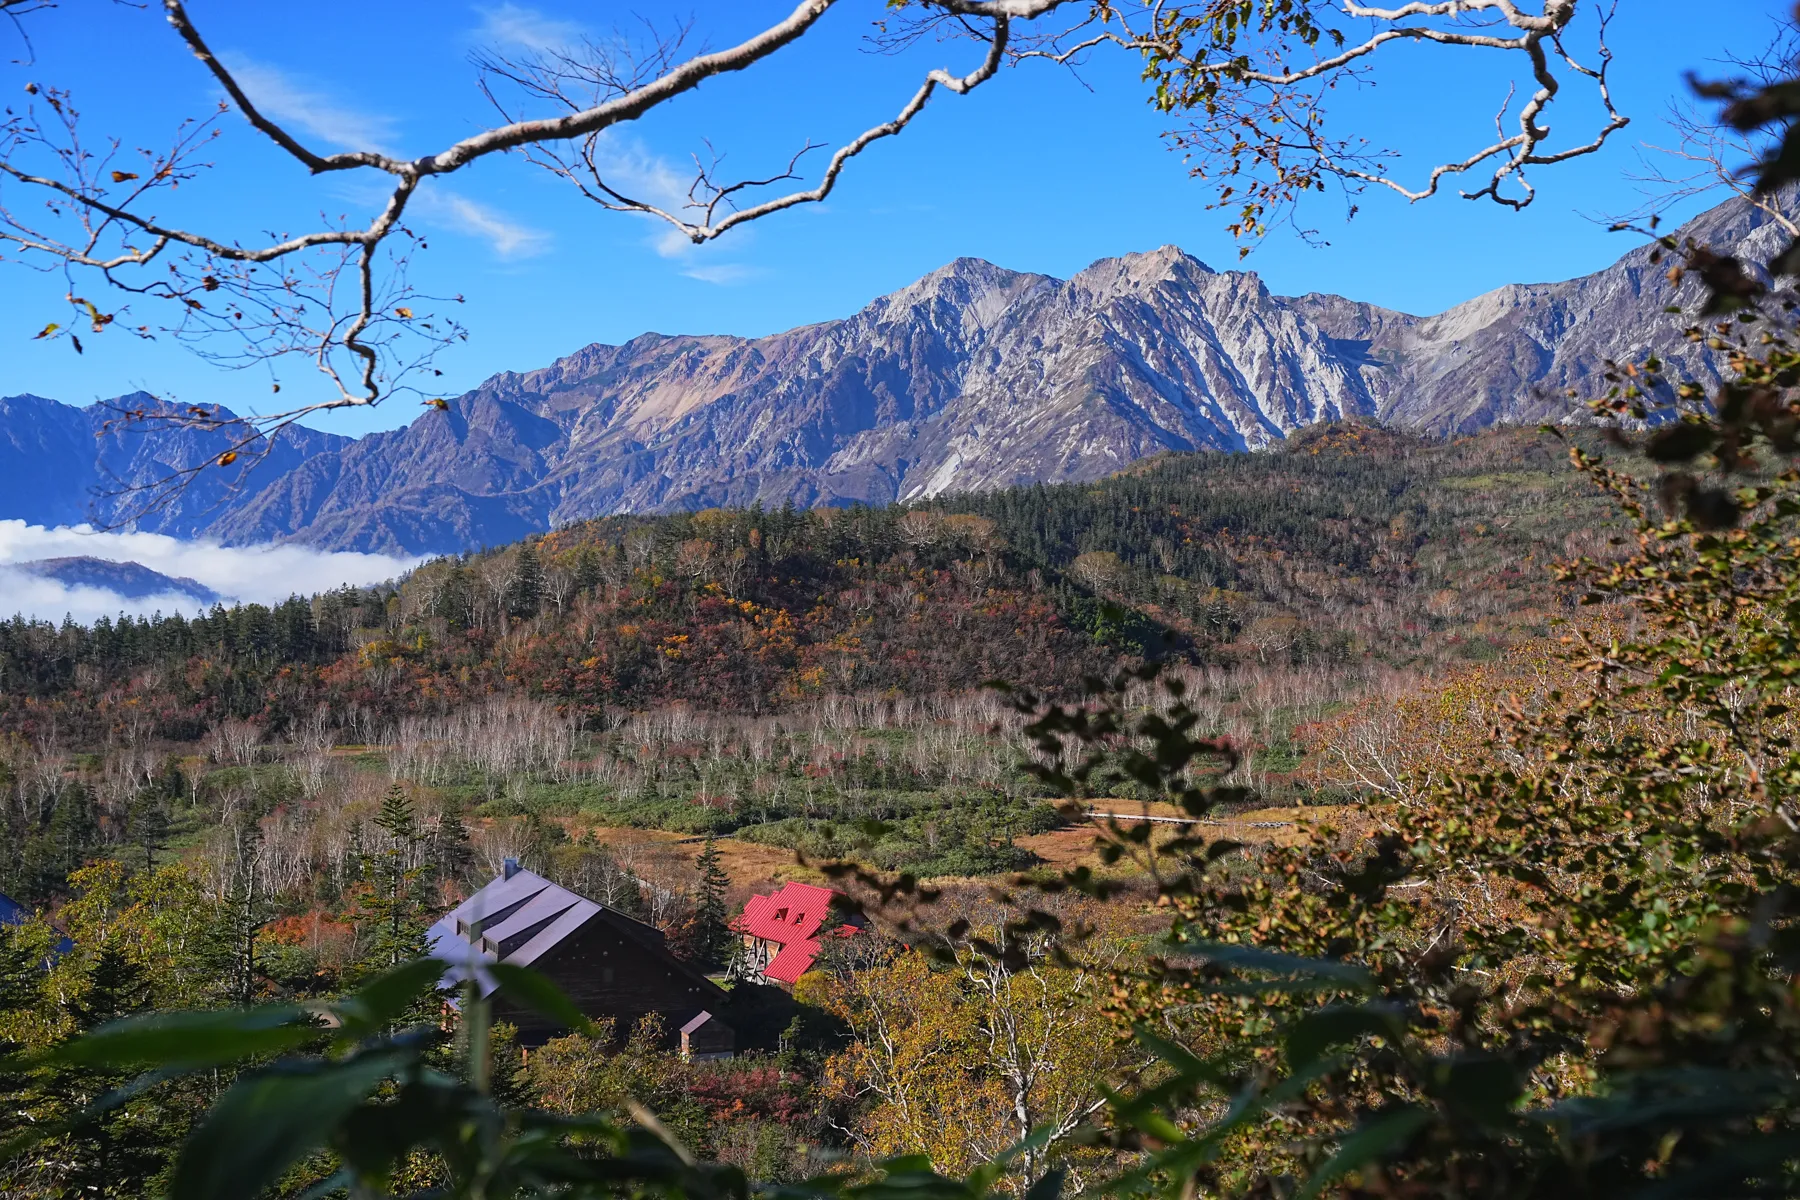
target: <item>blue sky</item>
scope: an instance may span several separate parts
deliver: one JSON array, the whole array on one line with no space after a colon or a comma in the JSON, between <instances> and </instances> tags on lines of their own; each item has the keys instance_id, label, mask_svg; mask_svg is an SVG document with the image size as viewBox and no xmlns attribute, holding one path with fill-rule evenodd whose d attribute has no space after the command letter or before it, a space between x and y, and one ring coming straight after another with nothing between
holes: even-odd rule
<instances>
[{"instance_id":1,"label":"blue sky","mask_svg":"<svg viewBox=\"0 0 1800 1200\"><path fill-rule=\"evenodd\" d=\"M472 338L442 358L444 395L457 395L498 370L535 368L591 342L619 342L643 332L760 334L844 315L962 254L1064 277L1098 258L1175 243L1220 269L1239 265L1224 219L1159 138L1165 120L1149 108L1131 61L1098 57L1078 77L1046 63L1026 64L964 98L943 93L905 135L876 145L855 162L828 203L783 213L702 248L681 248L645 219L600 211L563 183L513 158L490 159L436 187L416 216L430 243L415 272L425 287L466 296L460 312ZM1635 122L1602 154L1537 173L1540 199L1522 215L1447 194L1418 205L1371 193L1349 224L1337 197L1319 197L1301 216L1330 244L1320 249L1278 230L1245 262L1280 293L1331 291L1413 312L1433 312L1506 282L1564 278L1602 267L1632 245L1602 222L1641 201L1629 179L1641 143L1665 140L1661 117L1687 71L1730 49L1758 49L1783 3L1714 0L1698 30L1691 1L1624 0L1612 31L1616 101ZM189 0L196 21L257 97L321 145L373 145L412 155L436 149L492 119L467 60L471 50L602 34L636 12L692 19L697 42L719 46L786 11L785 3L624 4ZM622 169L650 186L668 185L707 140L748 172L779 164L805 139L837 141L893 114L928 66L971 67L970 45L927 43L897 57L868 54L861 39L883 6L870 0L834 11L802 42L745 75L720 79L617 134L609 147ZM129 144L151 143L220 95L150 7L67 5L32 20L32 61L0 67L0 92L19 98L26 80L70 87L90 134L113 130ZM0 394L31 392L79 404L141 388L191 403L223 403L242 411L269 400L267 373L221 371L169 342L144 343L115 330L86 340L86 354L31 335L64 314L64 281L0 262ZM1371 89L1343 98L1336 111L1417 168L1482 143L1507 84L1495 61L1399 45ZM344 177L315 180L228 116L208 174L183 188L175 207L184 218L248 230L310 226L319 212L365 214L372 194ZM370 411L321 417L315 424L347 434L402 424L419 413L414 399ZM282 369L283 398L322 398L302 367ZM1572 139L1593 111L1576 103L1560 112Z\"/></svg>"}]
</instances>

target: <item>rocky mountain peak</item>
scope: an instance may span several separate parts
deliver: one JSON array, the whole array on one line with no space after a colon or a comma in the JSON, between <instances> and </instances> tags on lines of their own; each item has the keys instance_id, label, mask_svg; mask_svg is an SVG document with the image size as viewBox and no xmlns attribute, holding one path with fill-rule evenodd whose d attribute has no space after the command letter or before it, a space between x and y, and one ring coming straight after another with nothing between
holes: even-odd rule
<instances>
[{"instance_id":1,"label":"rocky mountain peak","mask_svg":"<svg viewBox=\"0 0 1800 1200\"><path fill-rule=\"evenodd\" d=\"M1123 295L1136 295L1161 286L1191 286L1203 278L1217 274L1202 261L1171 244L1150 251L1133 253L1098 260L1069 279L1069 286L1099 299Z\"/></svg>"},{"instance_id":2,"label":"rocky mountain peak","mask_svg":"<svg viewBox=\"0 0 1800 1200\"><path fill-rule=\"evenodd\" d=\"M1051 280L1047 276L1011 271L979 258L960 257L907 286L876 300L864 312L875 320L885 322L908 321L923 313L926 319L944 321L954 316L952 323L971 331L990 327L1019 295Z\"/></svg>"}]
</instances>

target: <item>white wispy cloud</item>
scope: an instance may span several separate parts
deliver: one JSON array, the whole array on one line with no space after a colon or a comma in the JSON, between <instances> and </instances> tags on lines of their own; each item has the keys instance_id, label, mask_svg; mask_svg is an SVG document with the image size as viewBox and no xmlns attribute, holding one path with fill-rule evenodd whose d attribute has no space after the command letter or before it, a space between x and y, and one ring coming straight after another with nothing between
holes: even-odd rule
<instances>
[{"instance_id":1,"label":"white wispy cloud","mask_svg":"<svg viewBox=\"0 0 1800 1200\"><path fill-rule=\"evenodd\" d=\"M486 240L497 255L510 258L535 256L549 248L552 239L548 233L516 220L488 206L472 200L440 185L415 192L414 208L427 222Z\"/></svg>"},{"instance_id":2,"label":"white wispy cloud","mask_svg":"<svg viewBox=\"0 0 1800 1200\"><path fill-rule=\"evenodd\" d=\"M205 607L189 596L174 594L131 599L103 589L82 586L70 587L56 580L6 566L0 566L0 597L8 620L14 614L58 623L66 617L83 624L90 624L102 616L116 618L122 613L147 615L158 612L165 614L193 614Z\"/></svg>"},{"instance_id":3,"label":"white wispy cloud","mask_svg":"<svg viewBox=\"0 0 1800 1200\"><path fill-rule=\"evenodd\" d=\"M85 525L48 528L10 519L0 521L0 609L56 621L68 614L84 621L117 613L191 612L200 607L192 598L177 594L131 599L100 588L66 586L58 581L15 569L16 564L43 559L84 556L118 562L134 562L172 578L191 578L230 599L274 604L292 594L306 595L348 584L361 586L394 578L416 565L420 559L376 554L325 551L294 545L223 546L215 542L185 540L152 533L99 532Z\"/></svg>"},{"instance_id":4,"label":"white wispy cloud","mask_svg":"<svg viewBox=\"0 0 1800 1200\"><path fill-rule=\"evenodd\" d=\"M343 104L317 83L274 66L237 55L222 56L254 104L274 121L333 149L363 149L398 157L392 143L397 140L397 123L392 117ZM436 178L414 194L410 210L429 226L482 239L502 258L526 257L542 252L551 243L549 234L459 193ZM385 192L370 188L366 199L377 204L385 198Z\"/></svg>"},{"instance_id":5,"label":"white wispy cloud","mask_svg":"<svg viewBox=\"0 0 1800 1200\"><path fill-rule=\"evenodd\" d=\"M689 190L693 180L693 170L678 167L635 138L609 129L597 138L593 157L600 176L615 191L633 200L649 204L680 218L690 201ZM652 243L662 257L679 257L693 249L688 237L659 217L649 216L656 229Z\"/></svg>"},{"instance_id":6,"label":"white wispy cloud","mask_svg":"<svg viewBox=\"0 0 1800 1200\"><path fill-rule=\"evenodd\" d=\"M594 156L602 178L621 195L650 204L680 218L696 214L686 207L691 203L689 191L694 179L692 167L679 167L635 138L609 130L598 139ZM653 226L649 243L661 257L681 262L680 274L697 280L718 285L731 285L749 281L766 273L762 269L738 263L696 261L701 254L717 253L712 242L705 247L696 246L685 234L658 216L645 217Z\"/></svg>"},{"instance_id":7,"label":"white wispy cloud","mask_svg":"<svg viewBox=\"0 0 1800 1200\"><path fill-rule=\"evenodd\" d=\"M549 16L535 9L509 2L493 6L477 6L475 10L480 19L474 37L480 42L498 47L536 52L552 52L564 49L580 40L583 31L579 25L573 22Z\"/></svg>"},{"instance_id":8,"label":"white wispy cloud","mask_svg":"<svg viewBox=\"0 0 1800 1200\"><path fill-rule=\"evenodd\" d=\"M682 275L699 281L722 286L730 286L749 282L766 276L767 272L762 268L741 264L721 263L706 265L697 265L685 268L681 271Z\"/></svg>"},{"instance_id":9,"label":"white wispy cloud","mask_svg":"<svg viewBox=\"0 0 1800 1200\"><path fill-rule=\"evenodd\" d=\"M316 84L275 66L235 54L220 56L256 107L277 123L338 149L361 149L388 154L397 132L397 123L391 116L349 106Z\"/></svg>"}]
</instances>

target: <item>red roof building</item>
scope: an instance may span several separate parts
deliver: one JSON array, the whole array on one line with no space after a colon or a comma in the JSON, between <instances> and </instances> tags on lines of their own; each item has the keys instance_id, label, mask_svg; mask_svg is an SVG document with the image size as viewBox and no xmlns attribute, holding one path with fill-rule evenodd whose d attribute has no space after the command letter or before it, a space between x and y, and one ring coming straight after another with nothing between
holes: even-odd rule
<instances>
[{"instance_id":1,"label":"red roof building","mask_svg":"<svg viewBox=\"0 0 1800 1200\"><path fill-rule=\"evenodd\" d=\"M743 936L749 966L765 979L790 986L811 969L824 944L822 937L851 937L863 931L865 921L859 914L848 914L834 927L821 931L833 914L833 898L838 894L827 888L790 881L774 894L752 896L732 927Z\"/></svg>"}]
</instances>

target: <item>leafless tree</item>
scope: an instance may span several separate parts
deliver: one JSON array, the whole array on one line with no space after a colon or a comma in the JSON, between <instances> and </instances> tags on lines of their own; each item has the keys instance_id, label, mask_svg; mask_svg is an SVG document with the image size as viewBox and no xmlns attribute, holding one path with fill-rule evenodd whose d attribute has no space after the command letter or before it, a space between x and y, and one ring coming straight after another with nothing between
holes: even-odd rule
<instances>
[{"instance_id":1,"label":"leafless tree","mask_svg":"<svg viewBox=\"0 0 1800 1200\"><path fill-rule=\"evenodd\" d=\"M248 766L256 761L262 737L262 729L253 723L233 718L227 718L209 730L205 742L208 757L220 765Z\"/></svg>"},{"instance_id":2,"label":"leafless tree","mask_svg":"<svg viewBox=\"0 0 1800 1200\"><path fill-rule=\"evenodd\" d=\"M422 189L490 157L512 153L565 179L602 209L655 217L695 244L710 241L745 223L828 198L856 156L907 129L939 93L968 94L1013 64L1042 59L1077 69L1097 50L1119 50L1141 59L1159 106L1176 120L1170 140L1240 213L1231 228L1248 239L1262 235L1270 218L1331 179L1353 192L1372 184L1418 201L1455 176L1479 179L1468 195L1521 209L1535 195L1526 171L1595 152L1628 120L1612 106L1605 10L1593 17L1594 51L1581 60L1566 44L1579 12L1576 0L1416 0L1386 8L1347 0L969 0L798 0L786 15L723 49L691 52L684 27L523 56L479 55L480 85L500 120L449 144L406 157L371 146L329 152L311 144L258 103L254 88L220 59L182 0L160 0L170 31L225 98L213 112L193 115L155 149L89 132L73 95L51 83L27 80L25 104L0 118L0 242L5 258L68 277L71 316L47 323L40 336L71 341L110 330L177 337L226 366L299 359L312 365L321 391L279 411L236 418L204 408L154 404L121 416L226 434L225 448L148 489L147 507L206 467L268 452L272 435L309 413L373 404L410 389L437 408L447 402L420 390L438 350L464 336L451 297L422 295L408 280L408 260L421 243L407 222ZM892 113L833 149L814 177L803 169L822 145L807 139L784 161L743 177L723 175L719 154L699 155L684 199L634 194L602 153L608 131L642 119L721 75L754 69L813 31L830 10L863 7L875 18L874 49L895 52L933 38L970 51L964 68L926 70ZM1495 134L1404 183L1388 151L1326 130L1325 101L1335 87L1363 79L1385 47L1399 42L1516 57L1520 70L1494 117ZM311 176L379 181L382 198L363 216L292 233L246 235L242 230L191 227L160 215L174 188L199 184L224 121L233 113ZM1553 143L1547 114L1570 80L1587 84L1603 110L1596 129ZM0 14L19 22L102 19L41 0L0 0Z\"/></svg>"},{"instance_id":3,"label":"leafless tree","mask_svg":"<svg viewBox=\"0 0 1800 1200\"><path fill-rule=\"evenodd\" d=\"M712 542L701 539L688 539L677 545L673 561L674 568L697 585L701 580L710 578L713 572L717 548Z\"/></svg>"},{"instance_id":4,"label":"leafless tree","mask_svg":"<svg viewBox=\"0 0 1800 1200\"><path fill-rule=\"evenodd\" d=\"M713 565L714 579L730 598L739 599L749 574L749 558L744 548L740 546L718 556Z\"/></svg>"},{"instance_id":5,"label":"leafless tree","mask_svg":"<svg viewBox=\"0 0 1800 1200\"><path fill-rule=\"evenodd\" d=\"M495 554L479 559L476 574L488 610L492 613L491 625L485 617L475 623L497 630L505 630L507 626L507 611L510 597L519 577L516 556L511 554Z\"/></svg>"},{"instance_id":6,"label":"leafless tree","mask_svg":"<svg viewBox=\"0 0 1800 1200\"><path fill-rule=\"evenodd\" d=\"M553 564L546 567L543 572L542 595L553 604L559 617L563 614L568 603L575 593L575 579L573 573L561 566Z\"/></svg>"}]
</instances>

